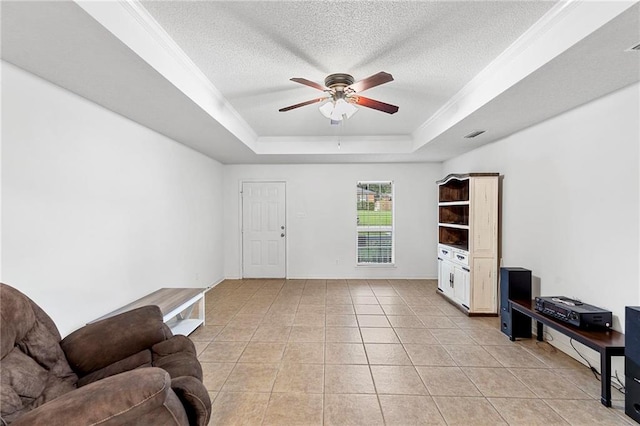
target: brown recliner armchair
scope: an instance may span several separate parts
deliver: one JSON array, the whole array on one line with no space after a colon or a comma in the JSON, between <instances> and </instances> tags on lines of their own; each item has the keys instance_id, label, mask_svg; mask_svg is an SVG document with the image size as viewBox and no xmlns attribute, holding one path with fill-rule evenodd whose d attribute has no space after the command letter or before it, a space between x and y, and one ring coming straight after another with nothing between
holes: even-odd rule
<instances>
[{"instance_id":1,"label":"brown recliner armchair","mask_svg":"<svg viewBox=\"0 0 640 426\"><path fill-rule=\"evenodd\" d=\"M0 284L0 411L2 424L59 426L78 425L207 425L211 412L211 401L202 381L202 369L197 359L193 343L186 336L174 336L163 322L160 310L155 306L147 306L90 324L62 339L55 325L48 315L28 297L8 285Z\"/></svg>"}]
</instances>

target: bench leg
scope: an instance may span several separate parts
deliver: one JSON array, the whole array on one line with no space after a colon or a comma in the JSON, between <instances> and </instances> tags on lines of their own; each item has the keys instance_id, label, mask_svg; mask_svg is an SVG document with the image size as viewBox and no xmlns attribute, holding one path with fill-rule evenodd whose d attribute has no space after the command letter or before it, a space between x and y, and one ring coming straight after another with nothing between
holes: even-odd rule
<instances>
[{"instance_id":1,"label":"bench leg","mask_svg":"<svg viewBox=\"0 0 640 426\"><path fill-rule=\"evenodd\" d=\"M191 305L184 311L178 314L177 316L179 320L183 320L191 318L192 312L193 314L194 305Z\"/></svg>"},{"instance_id":2,"label":"bench leg","mask_svg":"<svg viewBox=\"0 0 640 426\"><path fill-rule=\"evenodd\" d=\"M543 327L543 323L539 321L536 321L537 325L537 341L544 341Z\"/></svg>"},{"instance_id":3,"label":"bench leg","mask_svg":"<svg viewBox=\"0 0 640 426\"><path fill-rule=\"evenodd\" d=\"M611 355L608 349L606 347L601 350L600 354L601 360L601 403L607 407L611 407Z\"/></svg>"}]
</instances>

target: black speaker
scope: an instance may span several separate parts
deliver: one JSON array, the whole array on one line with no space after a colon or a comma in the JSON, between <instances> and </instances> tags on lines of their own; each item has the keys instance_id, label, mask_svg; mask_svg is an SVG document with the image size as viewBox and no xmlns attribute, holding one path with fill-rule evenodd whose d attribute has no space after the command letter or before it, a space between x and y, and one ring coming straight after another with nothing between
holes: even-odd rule
<instances>
[{"instance_id":1,"label":"black speaker","mask_svg":"<svg viewBox=\"0 0 640 426\"><path fill-rule=\"evenodd\" d=\"M531 318L519 312L512 310L509 300L521 300L532 301L532 296L531 271L527 269L518 267L504 267L500 269L500 306L501 330L512 340L518 337L531 338L532 322Z\"/></svg>"},{"instance_id":2,"label":"black speaker","mask_svg":"<svg viewBox=\"0 0 640 426\"><path fill-rule=\"evenodd\" d=\"M625 312L625 374L626 378L625 385L625 413L640 424L640 307L626 307Z\"/></svg>"}]
</instances>

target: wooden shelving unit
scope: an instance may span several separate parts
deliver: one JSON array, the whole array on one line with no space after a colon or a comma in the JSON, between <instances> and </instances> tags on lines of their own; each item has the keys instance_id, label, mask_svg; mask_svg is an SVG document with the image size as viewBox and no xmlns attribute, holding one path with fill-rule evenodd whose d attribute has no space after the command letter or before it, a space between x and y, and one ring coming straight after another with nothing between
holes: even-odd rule
<instances>
[{"instance_id":1,"label":"wooden shelving unit","mask_svg":"<svg viewBox=\"0 0 640 426\"><path fill-rule=\"evenodd\" d=\"M498 201L498 173L471 173L467 174L452 174L437 182L439 186L438 261L439 269L438 292L468 315L497 315L498 311Z\"/></svg>"}]
</instances>

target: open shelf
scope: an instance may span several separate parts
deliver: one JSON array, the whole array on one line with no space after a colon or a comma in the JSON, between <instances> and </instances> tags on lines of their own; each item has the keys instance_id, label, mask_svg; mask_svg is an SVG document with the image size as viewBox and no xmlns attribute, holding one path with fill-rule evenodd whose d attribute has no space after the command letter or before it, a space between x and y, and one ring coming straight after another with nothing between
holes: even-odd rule
<instances>
[{"instance_id":1,"label":"open shelf","mask_svg":"<svg viewBox=\"0 0 640 426\"><path fill-rule=\"evenodd\" d=\"M462 225L469 226L469 205L467 204L465 205L451 205L439 206L439 221L441 224Z\"/></svg>"},{"instance_id":2,"label":"open shelf","mask_svg":"<svg viewBox=\"0 0 640 426\"><path fill-rule=\"evenodd\" d=\"M175 318L167 323L171 330L174 335L182 335L187 336L202 324L204 323L203 319L195 318L185 319L181 319Z\"/></svg>"},{"instance_id":3,"label":"open shelf","mask_svg":"<svg viewBox=\"0 0 640 426\"><path fill-rule=\"evenodd\" d=\"M469 235L469 231L468 226L466 228L445 226L439 226L439 243L454 247L463 250L468 251L469 249L468 239Z\"/></svg>"},{"instance_id":4,"label":"open shelf","mask_svg":"<svg viewBox=\"0 0 640 426\"><path fill-rule=\"evenodd\" d=\"M439 200L441 203L452 202L469 201L469 179L460 180L456 179L452 179L447 182L439 186Z\"/></svg>"}]
</instances>

